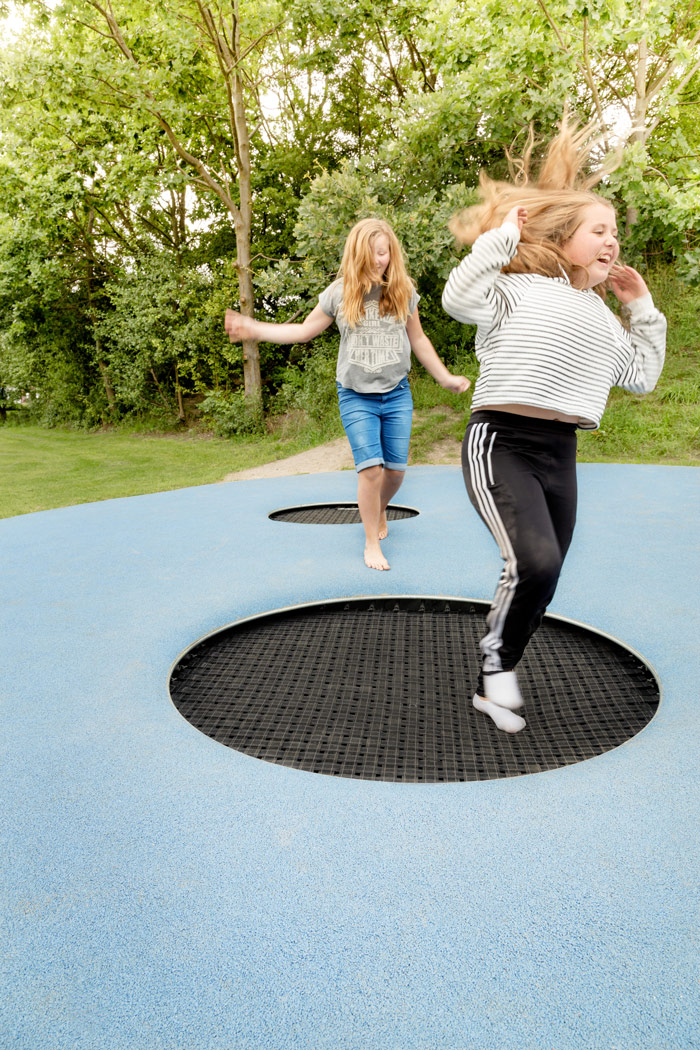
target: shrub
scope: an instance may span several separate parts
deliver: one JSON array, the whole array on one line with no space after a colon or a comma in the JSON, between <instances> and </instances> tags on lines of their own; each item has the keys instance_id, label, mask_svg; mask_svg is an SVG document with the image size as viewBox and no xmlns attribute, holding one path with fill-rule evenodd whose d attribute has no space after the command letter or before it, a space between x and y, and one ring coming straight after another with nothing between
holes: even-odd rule
<instances>
[{"instance_id":1,"label":"shrub","mask_svg":"<svg viewBox=\"0 0 700 1050\"><path fill-rule=\"evenodd\" d=\"M241 435L259 434L264 432L264 424L260 404L251 404L245 397L243 390L232 393L225 393L221 391L211 391L200 404L199 410L203 418L211 424L216 434L223 437L231 437Z\"/></svg>"}]
</instances>

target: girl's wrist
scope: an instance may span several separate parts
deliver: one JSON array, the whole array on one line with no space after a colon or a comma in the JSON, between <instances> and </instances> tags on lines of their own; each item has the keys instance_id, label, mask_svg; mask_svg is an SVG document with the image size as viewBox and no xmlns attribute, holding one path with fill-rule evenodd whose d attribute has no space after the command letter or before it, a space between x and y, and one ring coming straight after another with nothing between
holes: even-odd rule
<instances>
[{"instance_id":1,"label":"girl's wrist","mask_svg":"<svg viewBox=\"0 0 700 1050\"><path fill-rule=\"evenodd\" d=\"M629 301L625 305L631 314L637 313L650 306L653 306L653 300L650 292L647 290Z\"/></svg>"}]
</instances>

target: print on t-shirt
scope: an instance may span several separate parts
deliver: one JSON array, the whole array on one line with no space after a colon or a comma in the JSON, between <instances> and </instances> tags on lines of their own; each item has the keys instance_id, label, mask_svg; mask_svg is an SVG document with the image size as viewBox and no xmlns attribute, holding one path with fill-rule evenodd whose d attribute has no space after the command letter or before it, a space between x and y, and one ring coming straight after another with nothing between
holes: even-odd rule
<instances>
[{"instance_id":1,"label":"print on t-shirt","mask_svg":"<svg viewBox=\"0 0 700 1050\"><path fill-rule=\"evenodd\" d=\"M402 344L402 332L393 317L380 317L378 301L367 299L365 303L365 316L362 323L348 332L348 354L350 363L362 367L365 372L378 374L387 364L399 363Z\"/></svg>"}]
</instances>

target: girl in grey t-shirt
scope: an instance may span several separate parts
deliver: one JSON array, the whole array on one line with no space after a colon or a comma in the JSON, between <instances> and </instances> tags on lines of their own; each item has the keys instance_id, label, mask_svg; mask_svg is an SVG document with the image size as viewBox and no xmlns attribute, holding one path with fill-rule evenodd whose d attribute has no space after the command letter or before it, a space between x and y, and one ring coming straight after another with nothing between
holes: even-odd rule
<instances>
[{"instance_id":1,"label":"girl in grey t-shirt","mask_svg":"<svg viewBox=\"0 0 700 1050\"><path fill-rule=\"evenodd\" d=\"M411 351L442 387L457 392L466 392L470 383L465 377L452 375L443 364L422 328L418 314L418 296L405 267L402 249L391 227L381 219L369 218L356 223L346 241L338 279L319 296L319 303L303 323L280 324L261 322L227 309L225 327L231 341L253 339L281 344L308 342L336 321L341 337L336 375L341 418L352 449L358 478L358 507L365 531L364 562L370 568L386 571L390 568L379 543L387 534L386 508L401 485L407 465L413 406L407 378L411 362Z\"/></svg>"}]
</instances>

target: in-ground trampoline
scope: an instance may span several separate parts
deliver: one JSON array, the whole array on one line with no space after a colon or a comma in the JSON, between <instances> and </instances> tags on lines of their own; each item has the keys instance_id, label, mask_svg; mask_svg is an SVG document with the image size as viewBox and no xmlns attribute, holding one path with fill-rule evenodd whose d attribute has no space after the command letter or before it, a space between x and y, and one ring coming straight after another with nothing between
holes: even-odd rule
<instances>
[{"instance_id":1,"label":"in-ground trampoline","mask_svg":"<svg viewBox=\"0 0 700 1050\"><path fill-rule=\"evenodd\" d=\"M637 654L597 632L554 617L546 617L520 665L519 680L530 707L529 730L516 736L502 732L469 705L470 687L478 676L479 639L485 632L486 603L419 595L337 600L283 610L235 623L198 641L178 659L170 676L170 695L181 714L199 730L223 744L262 759L320 774L402 782L433 783L491 779L546 771L600 755L634 736L650 721L659 705L659 685L652 671Z\"/></svg>"},{"instance_id":2,"label":"in-ground trampoline","mask_svg":"<svg viewBox=\"0 0 700 1050\"><path fill-rule=\"evenodd\" d=\"M327 525L331 524L336 525L361 524L361 519L357 502L327 502L278 508L268 515L270 520L284 522ZM397 521L416 516L419 512L414 508L392 505L388 505L386 512L387 522Z\"/></svg>"},{"instance_id":3,"label":"in-ground trampoline","mask_svg":"<svg viewBox=\"0 0 700 1050\"><path fill-rule=\"evenodd\" d=\"M542 682L540 667L523 667L527 729L507 742L469 707L472 637L501 567L491 539L466 500L459 468L413 468L400 493L413 515L391 521L385 548L392 571L378 574L363 567L361 526L272 519L279 508L346 503L356 483L351 472L216 485L58 510L0 522L3 583L0 673L5 701L2 745L5 950L0 1020L5 1045L16 1050L232 1050L683 1050L700 1045L697 969L698 793L698 474L690 468L581 466L579 524L541 643L562 662L566 636L590 630L621 662L590 689L588 668L562 667ZM261 726L273 701L257 690L274 658L290 680L305 677L325 697L327 660L343 661L348 624L324 646L304 642L304 618L329 608L369 613L367 603L401 621L417 687L358 677L358 665L388 674L399 645L372 633L367 665L354 656L351 696L340 692L325 727L305 725L298 738L335 740L347 766L316 771L286 761L296 728L269 726L283 762L216 738L230 714L214 714L213 733L183 716L169 692L170 671L183 655L281 615L303 626L292 652L270 635L248 693ZM431 666L415 650L434 647L445 601L462 607L461 637ZM547 766L545 748L577 748L578 726L608 733L597 754L569 753ZM626 705L638 719L623 741L609 734ZM424 781L416 763L420 735L436 762ZM390 778L377 777L379 748L395 747ZM370 694L360 721L348 719L357 694ZM380 712L372 746L365 720ZM468 748L480 751L470 778ZM382 710L389 697L400 713Z\"/></svg>"}]
</instances>

